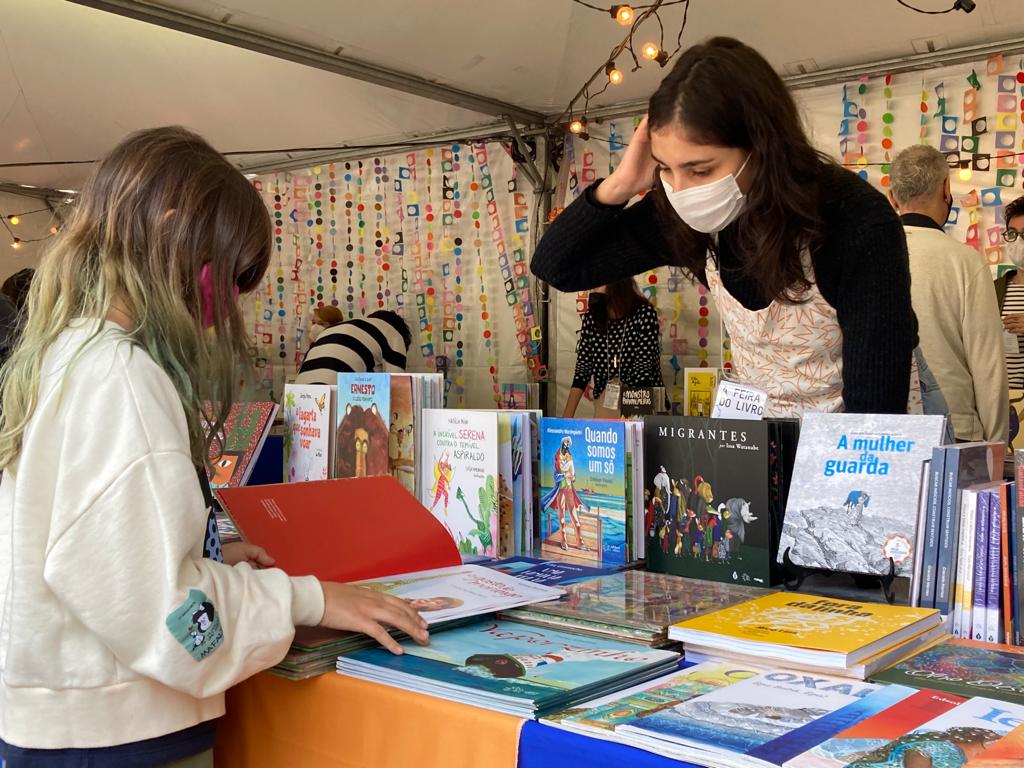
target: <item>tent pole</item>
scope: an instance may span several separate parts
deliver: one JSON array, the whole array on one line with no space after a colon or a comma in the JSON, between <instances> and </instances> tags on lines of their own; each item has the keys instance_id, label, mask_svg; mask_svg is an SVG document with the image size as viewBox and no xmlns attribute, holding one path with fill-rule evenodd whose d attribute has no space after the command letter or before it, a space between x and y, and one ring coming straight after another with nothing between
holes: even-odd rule
<instances>
[{"instance_id":1,"label":"tent pole","mask_svg":"<svg viewBox=\"0 0 1024 768\"><path fill-rule=\"evenodd\" d=\"M529 148L526 144L514 120L509 116L504 116L512 135L513 139L523 160L518 164L529 179L536 195L539 188L542 188L544 182L536 165L529 153Z\"/></svg>"},{"instance_id":2,"label":"tent pole","mask_svg":"<svg viewBox=\"0 0 1024 768\"><path fill-rule=\"evenodd\" d=\"M543 173L540 184L534 187L534 220L530 232L530 255L531 261L539 241L547 227L547 218L552 208L553 182L551 150L553 143L551 139L554 129L550 128L545 134L537 138L538 146L537 159L543 159ZM539 355L541 364L548 367L551 360L551 332L553 325L550 311L550 289L549 285L530 274L531 294L534 298L535 314L541 333L541 341ZM538 382L538 401L545 414L552 413L549 397L554 391L549 384L552 372L548 369L548 377Z\"/></svg>"}]
</instances>

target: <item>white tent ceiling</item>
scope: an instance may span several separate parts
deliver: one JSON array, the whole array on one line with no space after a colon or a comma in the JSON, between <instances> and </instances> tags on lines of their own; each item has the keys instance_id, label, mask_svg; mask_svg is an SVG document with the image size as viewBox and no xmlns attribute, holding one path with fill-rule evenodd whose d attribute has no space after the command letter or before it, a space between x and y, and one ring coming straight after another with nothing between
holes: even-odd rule
<instances>
[{"instance_id":1,"label":"white tent ceiling","mask_svg":"<svg viewBox=\"0 0 1024 768\"><path fill-rule=\"evenodd\" d=\"M492 124L507 110L556 116L626 32L607 16L567 0L446 0L434 3L417 0L376 0L372 3L330 0L162 0L155 2L80 0L86 4L186 20L186 26L209 24L214 36L263 41L280 40L283 50L311 51L319 65L365 63L487 98L466 109L450 93L424 97L78 4L59 0L0 0L0 164L96 158L132 129L177 122L198 130L223 151L282 148L388 144L443 131L464 132ZM894 0L692 0L684 45L714 34L731 34L760 49L782 73L794 74L796 61L813 71L913 55L915 40L931 39L939 49L1010 40L1024 41L1024 0L979 0L976 12L927 16L905 9ZM88 164L0 168L0 180L55 188L77 188L88 171ZM632 74L626 57L618 57L626 81L595 100L596 106L647 97L663 74L653 63ZM668 38L677 31L683 8L678 3L661 11ZM296 165L284 154L236 157L242 167L269 161ZM953 0L908 0L922 8L942 9ZM657 24L651 20L637 34L642 40L657 39Z\"/></svg>"}]
</instances>

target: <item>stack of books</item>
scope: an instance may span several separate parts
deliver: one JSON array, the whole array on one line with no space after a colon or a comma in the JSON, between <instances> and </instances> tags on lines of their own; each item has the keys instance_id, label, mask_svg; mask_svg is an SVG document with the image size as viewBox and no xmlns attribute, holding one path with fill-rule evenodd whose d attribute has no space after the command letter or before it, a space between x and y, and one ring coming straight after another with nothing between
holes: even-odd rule
<instances>
[{"instance_id":1,"label":"stack of books","mask_svg":"<svg viewBox=\"0 0 1024 768\"><path fill-rule=\"evenodd\" d=\"M657 677L678 666L679 653L612 640L535 627L501 619L488 619L471 624L452 628L432 635L429 647L409 641L401 643L404 653L398 657L380 648L362 650L338 659L338 673L527 718L537 717Z\"/></svg>"},{"instance_id":2,"label":"stack of books","mask_svg":"<svg viewBox=\"0 0 1024 768\"><path fill-rule=\"evenodd\" d=\"M653 647L662 647L675 642L668 638L668 627L676 622L746 601L764 594L764 590L689 579L668 575L632 570L604 576L565 586L565 594L562 599L501 612L504 618L543 627L567 629L584 634L646 644Z\"/></svg>"},{"instance_id":3,"label":"stack of books","mask_svg":"<svg viewBox=\"0 0 1024 768\"><path fill-rule=\"evenodd\" d=\"M945 625L937 610L855 602L787 592L771 594L676 624L669 628L669 637L684 643L688 660L716 659L776 665L799 670L850 677L861 680L947 637Z\"/></svg>"}]
</instances>

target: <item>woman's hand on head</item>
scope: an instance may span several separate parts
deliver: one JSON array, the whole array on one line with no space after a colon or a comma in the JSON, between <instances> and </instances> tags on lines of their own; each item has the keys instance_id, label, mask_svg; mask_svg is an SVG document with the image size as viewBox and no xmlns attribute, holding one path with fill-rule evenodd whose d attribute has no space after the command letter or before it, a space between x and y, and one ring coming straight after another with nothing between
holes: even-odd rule
<instances>
[{"instance_id":1,"label":"woman's hand on head","mask_svg":"<svg viewBox=\"0 0 1024 768\"><path fill-rule=\"evenodd\" d=\"M607 205L622 205L640 193L650 190L654 182L657 165L651 155L650 138L647 115L638 125L631 138L621 161L614 172L596 188L594 194L598 202Z\"/></svg>"},{"instance_id":2,"label":"woman's hand on head","mask_svg":"<svg viewBox=\"0 0 1024 768\"><path fill-rule=\"evenodd\" d=\"M325 612L320 624L325 627L341 630L363 633L377 640L384 648L397 655L403 654L401 647L389 634L386 627L392 627L405 633L422 645L429 643L428 624L407 602L398 598L366 588L330 582L321 582L325 600Z\"/></svg>"}]
</instances>

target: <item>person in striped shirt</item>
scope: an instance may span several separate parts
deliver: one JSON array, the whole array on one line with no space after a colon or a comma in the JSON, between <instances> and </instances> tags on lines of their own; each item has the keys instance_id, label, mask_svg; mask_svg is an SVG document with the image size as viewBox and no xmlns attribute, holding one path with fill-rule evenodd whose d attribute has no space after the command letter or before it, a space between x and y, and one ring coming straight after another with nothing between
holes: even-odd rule
<instances>
[{"instance_id":1,"label":"person in striped shirt","mask_svg":"<svg viewBox=\"0 0 1024 768\"><path fill-rule=\"evenodd\" d=\"M317 335L306 354L295 381L299 384L334 384L339 372L403 372L407 363L406 355L411 342L411 334L407 323L395 312L381 309L367 316L343 321L325 329Z\"/></svg>"}]
</instances>

